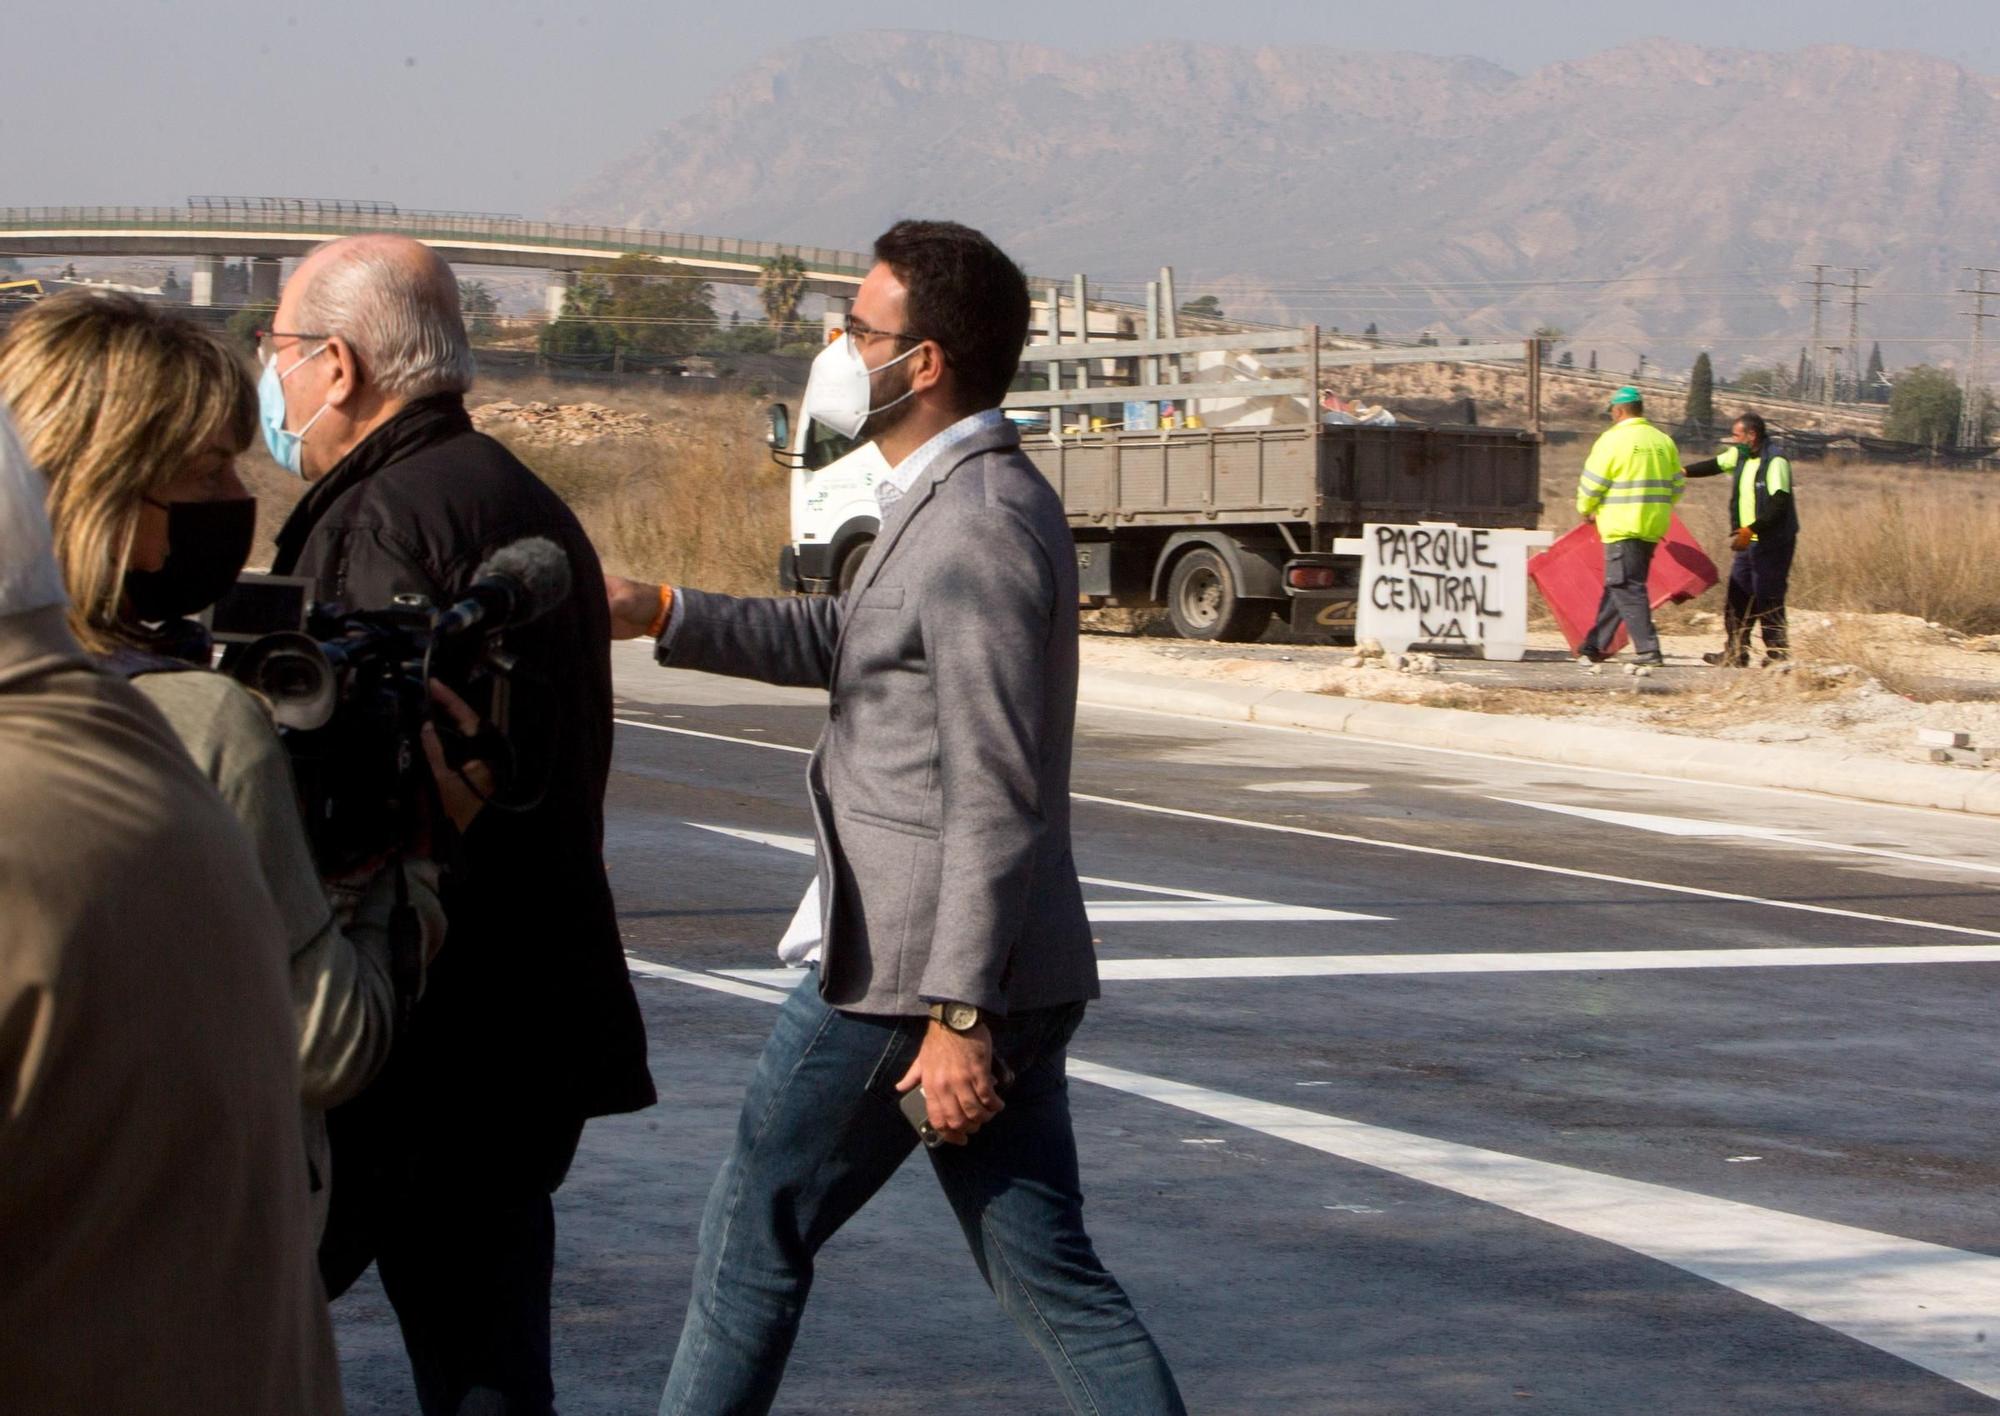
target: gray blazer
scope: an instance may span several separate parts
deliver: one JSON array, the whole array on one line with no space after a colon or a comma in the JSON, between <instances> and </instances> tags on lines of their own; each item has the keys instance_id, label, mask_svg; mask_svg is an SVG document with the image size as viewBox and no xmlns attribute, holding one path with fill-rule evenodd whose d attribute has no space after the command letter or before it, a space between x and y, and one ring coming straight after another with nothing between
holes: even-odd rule
<instances>
[{"instance_id":1,"label":"gray blazer","mask_svg":"<svg viewBox=\"0 0 2000 1416\"><path fill-rule=\"evenodd\" d=\"M1097 968L1071 848L1069 783L1078 667L1076 562L1063 508L1008 427L973 437L945 454L893 507L850 592L842 598L739 598L680 590L675 624L658 654L663 664L831 690L828 720L807 771L816 828L823 931L821 993L832 1006L862 1014L919 1015L935 1000L961 1001L1003 1014L1097 997Z\"/></svg>"}]
</instances>

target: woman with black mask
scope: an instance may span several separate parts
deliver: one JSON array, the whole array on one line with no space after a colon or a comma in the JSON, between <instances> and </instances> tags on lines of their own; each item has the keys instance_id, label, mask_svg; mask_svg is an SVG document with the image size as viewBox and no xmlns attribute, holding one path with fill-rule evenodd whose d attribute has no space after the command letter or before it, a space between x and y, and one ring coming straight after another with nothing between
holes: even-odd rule
<instances>
[{"instance_id":1,"label":"woman with black mask","mask_svg":"<svg viewBox=\"0 0 2000 1416\"><path fill-rule=\"evenodd\" d=\"M185 618L217 601L241 573L253 545L257 509L234 465L258 431L256 387L240 360L217 338L189 322L129 296L77 293L48 298L17 318L0 340L0 402L12 407L32 461L46 479L57 555L70 597L69 625L82 644L151 699L245 827L285 927L286 938L272 942L289 957L316 1225L324 1226L329 1182L324 1110L358 1094L386 1062L408 999L398 999L390 954L390 918L401 895L416 909L427 963L444 939L435 865L420 857L323 882L315 868L285 749L261 699L208 665L205 632ZM433 733L425 736L446 811L461 830L479 809L479 791L444 765ZM474 726L462 702L440 693L462 727Z\"/></svg>"}]
</instances>

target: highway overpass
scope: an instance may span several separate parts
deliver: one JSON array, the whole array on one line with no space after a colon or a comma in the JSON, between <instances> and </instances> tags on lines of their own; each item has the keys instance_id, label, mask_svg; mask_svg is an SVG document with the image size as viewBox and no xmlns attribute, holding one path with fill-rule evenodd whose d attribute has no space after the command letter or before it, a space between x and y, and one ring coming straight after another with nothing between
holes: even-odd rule
<instances>
[{"instance_id":1,"label":"highway overpass","mask_svg":"<svg viewBox=\"0 0 2000 1416\"><path fill-rule=\"evenodd\" d=\"M216 273L225 257L250 260L252 300L276 299L280 260L303 255L321 242L348 235L390 232L421 240L454 264L527 267L550 271L550 314L559 313L568 274L622 255L640 254L725 282L752 282L772 258L792 255L804 265L809 288L825 295L852 294L872 261L866 253L695 234L531 221L516 216L407 210L385 203L311 199L197 197L181 207L0 207L0 254L51 257L135 255L184 257L193 260L192 304L212 304Z\"/></svg>"}]
</instances>

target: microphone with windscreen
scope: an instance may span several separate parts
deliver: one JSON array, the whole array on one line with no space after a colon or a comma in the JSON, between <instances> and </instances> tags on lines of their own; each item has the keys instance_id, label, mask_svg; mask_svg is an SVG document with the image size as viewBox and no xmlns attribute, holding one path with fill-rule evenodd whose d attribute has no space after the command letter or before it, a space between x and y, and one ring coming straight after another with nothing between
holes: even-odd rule
<instances>
[{"instance_id":1,"label":"microphone with windscreen","mask_svg":"<svg viewBox=\"0 0 2000 1416\"><path fill-rule=\"evenodd\" d=\"M481 564L463 598L437 616L434 631L438 639L446 638L482 627L489 632L525 624L543 616L566 600L573 586L568 558L554 542L540 536L514 542L493 553Z\"/></svg>"}]
</instances>

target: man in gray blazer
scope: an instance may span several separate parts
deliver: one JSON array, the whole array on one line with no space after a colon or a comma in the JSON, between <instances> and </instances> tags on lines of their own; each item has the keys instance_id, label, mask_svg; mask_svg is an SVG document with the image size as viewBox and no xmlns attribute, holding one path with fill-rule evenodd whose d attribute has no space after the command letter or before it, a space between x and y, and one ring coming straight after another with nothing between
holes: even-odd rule
<instances>
[{"instance_id":1,"label":"man in gray blazer","mask_svg":"<svg viewBox=\"0 0 2000 1416\"><path fill-rule=\"evenodd\" d=\"M808 1295L816 1250L889 1179L919 1139L898 1100L920 1086L933 1166L990 1288L1048 1363L1076 1412L1174 1414L1184 1409L1166 1362L1086 1235L1065 1078L1065 1048L1097 986L1095 959L1071 849L1069 781L1078 659L1076 565L1063 508L999 411L1026 336L1029 300L1021 271L982 234L952 223L904 221L883 235L842 340L818 361L805 413L851 408L888 463L880 536L850 592L838 599L742 599L607 578L616 634L656 634L661 663L830 690L828 721L807 772L818 845L818 882L788 940L817 959L784 1007L745 1098L735 1143L704 1210L694 1292L660 1409L664 1416L732 1416L769 1410Z\"/></svg>"}]
</instances>

